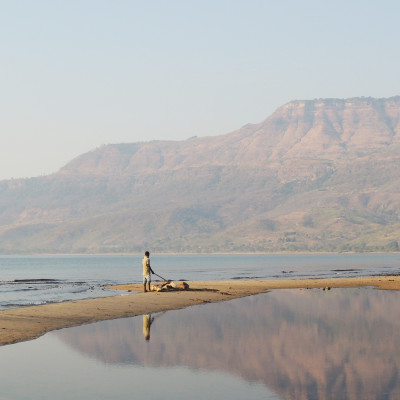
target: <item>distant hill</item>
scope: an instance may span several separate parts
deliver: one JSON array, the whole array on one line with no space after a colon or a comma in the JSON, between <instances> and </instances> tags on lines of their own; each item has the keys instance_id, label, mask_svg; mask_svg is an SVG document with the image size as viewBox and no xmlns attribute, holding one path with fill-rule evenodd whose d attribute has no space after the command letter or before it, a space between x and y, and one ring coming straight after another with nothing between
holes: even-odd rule
<instances>
[{"instance_id":1,"label":"distant hill","mask_svg":"<svg viewBox=\"0 0 400 400\"><path fill-rule=\"evenodd\" d=\"M107 145L74 159L57 173L49 176L0 182L0 253L63 252L141 252L146 248L159 252L255 252L298 251L399 251L400 236L400 96L385 99L364 98L293 101L283 106L261 123L247 125L236 131L222 136L194 138L183 141L160 141Z\"/></svg>"}]
</instances>

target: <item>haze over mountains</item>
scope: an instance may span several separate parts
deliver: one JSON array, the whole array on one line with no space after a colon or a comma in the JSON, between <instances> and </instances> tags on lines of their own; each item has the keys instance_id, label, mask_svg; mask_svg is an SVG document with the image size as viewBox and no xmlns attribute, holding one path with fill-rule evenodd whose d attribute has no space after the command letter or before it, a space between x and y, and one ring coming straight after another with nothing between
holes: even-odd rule
<instances>
[{"instance_id":1,"label":"haze over mountains","mask_svg":"<svg viewBox=\"0 0 400 400\"><path fill-rule=\"evenodd\" d=\"M49 176L0 182L0 253L71 252L141 252L146 248L159 252L388 251L397 251L400 238L400 96L387 99L364 98L293 101L283 106L261 123L247 125L231 133L214 137L191 138L185 141L161 141L107 145L74 159L57 173Z\"/></svg>"}]
</instances>

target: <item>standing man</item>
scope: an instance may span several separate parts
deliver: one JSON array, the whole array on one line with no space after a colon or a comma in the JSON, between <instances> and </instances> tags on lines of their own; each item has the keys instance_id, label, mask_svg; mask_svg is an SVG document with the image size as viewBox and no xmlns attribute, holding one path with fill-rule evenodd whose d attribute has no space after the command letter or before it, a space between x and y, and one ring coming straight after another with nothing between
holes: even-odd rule
<instances>
[{"instance_id":1,"label":"standing man","mask_svg":"<svg viewBox=\"0 0 400 400\"><path fill-rule=\"evenodd\" d=\"M147 250L144 257L142 261L143 269L143 276L144 292L147 292L146 287L146 282L148 285L148 291L150 291L151 276L152 272L154 275L154 271L151 269L150 262L150 254Z\"/></svg>"}]
</instances>

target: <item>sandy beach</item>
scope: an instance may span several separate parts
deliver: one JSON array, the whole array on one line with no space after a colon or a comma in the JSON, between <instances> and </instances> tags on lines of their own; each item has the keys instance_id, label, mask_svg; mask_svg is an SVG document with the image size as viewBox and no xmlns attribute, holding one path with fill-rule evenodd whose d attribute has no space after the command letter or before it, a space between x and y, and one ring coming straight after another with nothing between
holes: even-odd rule
<instances>
[{"instance_id":1,"label":"sandy beach","mask_svg":"<svg viewBox=\"0 0 400 400\"><path fill-rule=\"evenodd\" d=\"M129 317L169 310L184 308L190 306L213 302L225 301L266 292L275 289L303 288L304 289L315 288L328 289L370 286L386 290L400 290L400 276L378 276L372 277L326 279L280 280L197 281L189 282L190 289L185 291L155 292L142 293L143 284L131 284L114 286L111 288L121 290L122 295L118 296L52 304L0 311L0 345L10 344L33 339L53 330L106 320Z\"/></svg>"}]
</instances>

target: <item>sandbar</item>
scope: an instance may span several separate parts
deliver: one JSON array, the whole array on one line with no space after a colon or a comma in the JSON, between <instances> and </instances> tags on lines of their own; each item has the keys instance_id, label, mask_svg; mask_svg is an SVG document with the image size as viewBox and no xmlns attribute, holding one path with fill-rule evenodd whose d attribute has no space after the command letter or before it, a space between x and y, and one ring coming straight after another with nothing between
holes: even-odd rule
<instances>
[{"instance_id":1,"label":"sandbar","mask_svg":"<svg viewBox=\"0 0 400 400\"><path fill-rule=\"evenodd\" d=\"M34 339L50 331L70 327L106 320L130 317L169 310L173 310L206 303L224 301L266 292L276 289L300 288L304 289L319 288L324 289L345 288L369 286L389 290L400 290L400 276L374 276L370 277L319 279L276 280L246 280L224 281L196 281L188 282L190 290L165 292L142 292L143 284L131 284L114 286L110 288L121 290L121 295L116 296L19 308L0 311L0 346Z\"/></svg>"}]
</instances>

